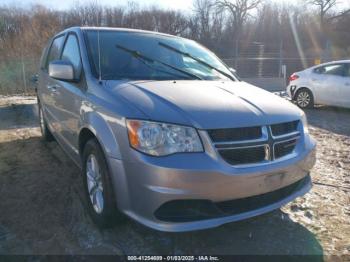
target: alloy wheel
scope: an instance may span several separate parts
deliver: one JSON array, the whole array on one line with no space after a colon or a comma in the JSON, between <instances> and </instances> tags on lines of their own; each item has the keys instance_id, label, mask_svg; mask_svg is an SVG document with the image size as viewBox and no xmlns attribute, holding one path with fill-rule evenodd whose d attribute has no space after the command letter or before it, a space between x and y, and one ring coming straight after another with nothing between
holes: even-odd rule
<instances>
[{"instance_id":1,"label":"alloy wheel","mask_svg":"<svg viewBox=\"0 0 350 262\"><path fill-rule=\"evenodd\" d=\"M299 93L297 99L297 103L300 107L304 108L308 106L310 104L311 98L309 93L305 91L303 91Z\"/></svg>"},{"instance_id":2,"label":"alloy wheel","mask_svg":"<svg viewBox=\"0 0 350 262\"><path fill-rule=\"evenodd\" d=\"M87 182L88 192L90 199L92 205L96 213L101 214L103 210L104 206L103 191L103 187L101 171L96 158L92 153L87 159L86 164L86 170Z\"/></svg>"}]
</instances>

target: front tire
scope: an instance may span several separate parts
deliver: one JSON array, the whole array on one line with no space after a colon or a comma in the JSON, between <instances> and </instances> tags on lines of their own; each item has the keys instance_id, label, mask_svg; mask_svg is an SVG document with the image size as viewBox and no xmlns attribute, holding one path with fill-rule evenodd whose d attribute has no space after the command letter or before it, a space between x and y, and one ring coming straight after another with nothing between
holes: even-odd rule
<instances>
[{"instance_id":1,"label":"front tire","mask_svg":"<svg viewBox=\"0 0 350 262\"><path fill-rule=\"evenodd\" d=\"M303 89L298 90L296 94L294 99L296 103L300 108L305 109L313 108L314 106L314 100L313 95L311 91L305 88L301 88Z\"/></svg>"},{"instance_id":2,"label":"front tire","mask_svg":"<svg viewBox=\"0 0 350 262\"><path fill-rule=\"evenodd\" d=\"M116 205L115 197L113 192L112 183L106 159L100 145L96 139L91 139L86 144L83 151L83 178L85 193L89 214L96 225L101 228L108 228L123 220L123 215L117 210Z\"/></svg>"},{"instance_id":3,"label":"front tire","mask_svg":"<svg viewBox=\"0 0 350 262\"><path fill-rule=\"evenodd\" d=\"M50 142L54 140L54 138L51 132L48 127L44 116L42 107L39 101L38 106L39 123L43 139L48 142Z\"/></svg>"}]
</instances>

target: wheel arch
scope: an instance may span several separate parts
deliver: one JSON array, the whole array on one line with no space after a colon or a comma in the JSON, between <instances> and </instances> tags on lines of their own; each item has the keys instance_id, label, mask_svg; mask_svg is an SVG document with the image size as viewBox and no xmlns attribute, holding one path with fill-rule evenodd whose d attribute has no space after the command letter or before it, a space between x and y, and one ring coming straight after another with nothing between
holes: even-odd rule
<instances>
[{"instance_id":1,"label":"wheel arch","mask_svg":"<svg viewBox=\"0 0 350 262\"><path fill-rule=\"evenodd\" d=\"M78 142L78 147L80 156L82 156L84 148L87 142L91 139L96 138L97 140L95 133L90 130L90 128L84 127L80 130Z\"/></svg>"},{"instance_id":2,"label":"wheel arch","mask_svg":"<svg viewBox=\"0 0 350 262\"><path fill-rule=\"evenodd\" d=\"M116 137L112 131L111 127L108 124L97 112L92 112L84 115L85 123L81 128L79 134L79 152L82 157L82 153L86 144L90 139L95 138L100 145L103 153L104 153L107 163L107 165L111 172L110 174L112 181L114 194L116 198L116 203L119 210L125 210L129 205L129 199L127 179L125 173L123 165L121 158L120 148L117 142Z\"/></svg>"},{"instance_id":3,"label":"wheel arch","mask_svg":"<svg viewBox=\"0 0 350 262\"><path fill-rule=\"evenodd\" d=\"M82 152L87 141L92 138L96 138L102 148L103 152L104 152L106 157L110 157L118 159L121 159L121 155L119 146L115 135L106 121L99 114L92 112L86 114L83 118L85 123L81 127L79 133L78 143L80 156Z\"/></svg>"}]
</instances>

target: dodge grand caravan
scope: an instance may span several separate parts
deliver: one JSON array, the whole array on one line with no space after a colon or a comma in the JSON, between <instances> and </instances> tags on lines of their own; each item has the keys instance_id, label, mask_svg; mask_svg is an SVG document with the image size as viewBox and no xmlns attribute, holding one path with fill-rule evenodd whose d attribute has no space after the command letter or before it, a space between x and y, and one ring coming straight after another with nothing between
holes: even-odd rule
<instances>
[{"instance_id":1,"label":"dodge grand caravan","mask_svg":"<svg viewBox=\"0 0 350 262\"><path fill-rule=\"evenodd\" d=\"M309 191L312 184L309 173L315 162L315 142L309 135L305 114L294 105L277 96L239 80L233 69L228 68L220 59L207 49L193 41L179 37L147 31L113 28L74 27L61 32L52 38L42 56L39 75L38 98L40 125L45 140L55 139L82 171L88 209L94 222L101 227L111 226L126 215L147 226L157 230L178 232L208 228L259 215L276 209Z\"/></svg>"}]
</instances>

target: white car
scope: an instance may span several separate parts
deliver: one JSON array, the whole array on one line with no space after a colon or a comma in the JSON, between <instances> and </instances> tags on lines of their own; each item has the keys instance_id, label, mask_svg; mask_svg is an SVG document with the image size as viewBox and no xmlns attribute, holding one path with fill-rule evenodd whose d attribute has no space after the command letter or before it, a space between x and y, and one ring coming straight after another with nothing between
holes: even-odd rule
<instances>
[{"instance_id":1,"label":"white car","mask_svg":"<svg viewBox=\"0 0 350 262\"><path fill-rule=\"evenodd\" d=\"M341 61L337 61L321 64L296 73L292 74L289 79L290 82L287 88L287 92L293 101L301 108L312 108L316 104L345 107L350 108L350 60L345 60Z\"/></svg>"}]
</instances>

